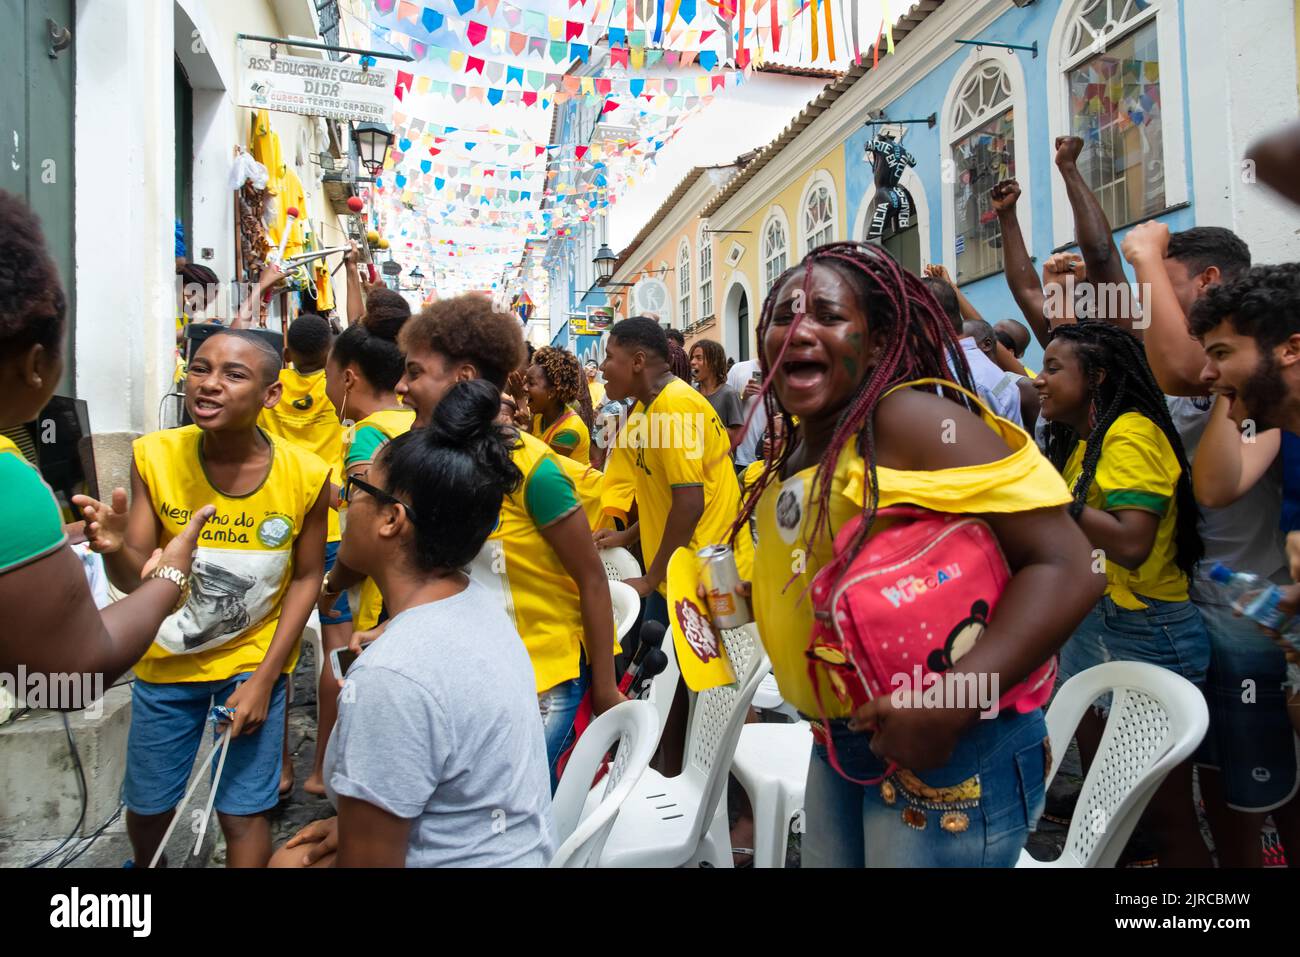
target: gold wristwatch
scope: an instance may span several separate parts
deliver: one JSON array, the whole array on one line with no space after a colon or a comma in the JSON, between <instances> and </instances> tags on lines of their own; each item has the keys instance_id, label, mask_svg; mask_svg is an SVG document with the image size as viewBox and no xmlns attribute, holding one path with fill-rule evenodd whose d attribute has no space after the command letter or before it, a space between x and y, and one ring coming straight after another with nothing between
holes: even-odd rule
<instances>
[{"instance_id":1,"label":"gold wristwatch","mask_svg":"<svg viewBox=\"0 0 1300 957\"><path fill-rule=\"evenodd\" d=\"M171 615L179 612L186 604L190 595L190 576L173 566L167 565L160 565L149 574L146 580L162 578L174 583L180 590L178 599L171 611Z\"/></svg>"}]
</instances>

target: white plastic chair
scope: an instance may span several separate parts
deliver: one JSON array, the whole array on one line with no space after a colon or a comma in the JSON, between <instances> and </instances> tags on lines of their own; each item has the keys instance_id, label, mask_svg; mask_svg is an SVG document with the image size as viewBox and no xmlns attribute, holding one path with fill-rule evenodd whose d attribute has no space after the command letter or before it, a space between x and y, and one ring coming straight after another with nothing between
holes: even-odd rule
<instances>
[{"instance_id":1,"label":"white plastic chair","mask_svg":"<svg viewBox=\"0 0 1300 957\"><path fill-rule=\"evenodd\" d=\"M566 767L553 800L552 809L557 838L561 842L549 866L555 868L578 868L592 866L602 851L620 808L631 794L654 754L658 738L654 708L644 701L628 701L618 705L598 717L581 736ZM602 760L616 742L617 750L607 775L592 789L592 781ZM602 791L593 806L591 795L593 791Z\"/></svg>"},{"instance_id":2,"label":"white plastic chair","mask_svg":"<svg viewBox=\"0 0 1300 957\"><path fill-rule=\"evenodd\" d=\"M641 611L641 599L635 589L619 580L610 579L609 583L616 627L616 637L621 642L631 629Z\"/></svg>"},{"instance_id":3,"label":"white plastic chair","mask_svg":"<svg viewBox=\"0 0 1300 957\"><path fill-rule=\"evenodd\" d=\"M802 720L792 723L750 723L743 726L730 771L749 797L754 817L754 867L759 868L781 868L785 866L790 822L803 809L805 788L812 746L812 734L808 722Z\"/></svg>"},{"instance_id":4,"label":"white plastic chair","mask_svg":"<svg viewBox=\"0 0 1300 957\"><path fill-rule=\"evenodd\" d=\"M781 695L774 675L769 673L763 679L753 701L753 707L761 711L771 711L783 714L794 721L800 720L797 710L785 702Z\"/></svg>"},{"instance_id":5,"label":"white plastic chair","mask_svg":"<svg viewBox=\"0 0 1300 957\"><path fill-rule=\"evenodd\" d=\"M1071 678L1059 689L1046 717L1053 762L1047 781L1050 786L1082 716L1098 697L1113 691L1113 698L1101 743L1084 782L1069 829L1063 854L1054 861L1038 861L1022 850L1018 867L1114 867L1146 805L1169 773L1191 755L1208 730L1208 711L1202 693L1183 677L1155 665L1129 661L1112 661L1090 668Z\"/></svg>"},{"instance_id":6,"label":"white plastic chair","mask_svg":"<svg viewBox=\"0 0 1300 957\"><path fill-rule=\"evenodd\" d=\"M621 547L617 547L598 550L608 578L613 581L623 581L627 579L640 577L643 573L640 564L630 551Z\"/></svg>"},{"instance_id":7,"label":"white plastic chair","mask_svg":"<svg viewBox=\"0 0 1300 957\"><path fill-rule=\"evenodd\" d=\"M651 768L643 774L631 797L624 803L599 859L602 867L664 867L697 866L732 867L732 860L725 807L722 802L734 753L751 700L770 665L753 624L722 632L722 639L737 679L735 684L710 689L696 694L689 713L684 765L681 774L667 779Z\"/></svg>"}]
</instances>

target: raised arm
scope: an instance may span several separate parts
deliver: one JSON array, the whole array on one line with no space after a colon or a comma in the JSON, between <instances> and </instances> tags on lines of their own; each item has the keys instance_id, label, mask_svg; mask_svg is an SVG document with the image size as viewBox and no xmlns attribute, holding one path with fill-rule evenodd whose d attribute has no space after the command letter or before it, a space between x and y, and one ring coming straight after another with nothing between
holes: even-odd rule
<instances>
[{"instance_id":1,"label":"raised arm","mask_svg":"<svg viewBox=\"0 0 1300 957\"><path fill-rule=\"evenodd\" d=\"M1170 233L1167 224L1151 221L1135 226L1125 238L1122 246L1125 257L1134 268L1142 301L1142 321L1131 326L1131 330L1143 339L1148 361L1159 385L1166 394L1185 396L1204 396L1208 392L1199 377L1205 363L1204 348L1190 335L1187 320L1165 267Z\"/></svg>"},{"instance_id":2,"label":"raised arm","mask_svg":"<svg viewBox=\"0 0 1300 957\"><path fill-rule=\"evenodd\" d=\"M1057 137L1056 144L1056 164L1062 176L1074 215L1076 239L1085 263L1089 280L1096 285L1128 289L1128 280L1124 273L1120 253L1115 244L1109 223L1100 205L1078 170L1077 161L1085 143L1080 137ZM1127 317L1097 316L1115 322L1125 319L1131 323L1133 310L1126 310L1130 313ZM1098 296L1098 303L1107 298Z\"/></svg>"},{"instance_id":3,"label":"raised arm","mask_svg":"<svg viewBox=\"0 0 1300 957\"><path fill-rule=\"evenodd\" d=\"M231 329L248 328L254 319L260 317L261 309L266 293L286 275L275 264L268 264L263 267L256 284L241 304L238 312L231 324Z\"/></svg>"},{"instance_id":4,"label":"raised arm","mask_svg":"<svg viewBox=\"0 0 1300 957\"><path fill-rule=\"evenodd\" d=\"M1252 144L1246 154L1246 159L1254 164L1254 169L1257 179L1269 186L1293 203L1300 204L1300 181L1295 173L1300 166L1300 122L1293 122Z\"/></svg>"},{"instance_id":5,"label":"raised arm","mask_svg":"<svg viewBox=\"0 0 1300 957\"><path fill-rule=\"evenodd\" d=\"M355 242L350 242L351 248L344 258L346 281L347 311L348 324L352 325L361 321L365 311L365 307L359 270L359 251Z\"/></svg>"},{"instance_id":6,"label":"raised arm","mask_svg":"<svg viewBox=\"0 0 1300 957\"><path fill-rule=\"evenodd\" d=\"M1040 345L1047 347L1050 329L1044 312L1045 296L1020 229L1016 207L1021 191L1016 179L999 182L991 191L991 201L999 220L1003 244L1004 274L1013 297Z\"/></svg>"},{"instance_id":7,"label":"raised arm","mask_svg":"<svg viewBox=\"0 0 1300 957\"><path fill-rule=\"evenodd\" d=\"M1253 441L1248 442L1228 415L1228 402L1221 396L1215 399L1211 414L1192 462L1193 490L1198 503L1204 507L1221 508L1230 505L1251 489L1269 469L1279 453L1281 446L1280 430L1272 429L1253 436Z\"/></svg>"},{"instance_id":8,"label":"raised arm","mask_svg":"<svg viewBox=\"0 0 1300 957\"><path fill-rule=\"evenodd\" d=\"M983 321L983 317L964 295L960 289L952 279L945 266L941 264L929 264L924 267L924 272L927 277L937 278L948 284L953 290L956 295L959 307L959 311L963 321Z\"/></svg>"}]
</instances>

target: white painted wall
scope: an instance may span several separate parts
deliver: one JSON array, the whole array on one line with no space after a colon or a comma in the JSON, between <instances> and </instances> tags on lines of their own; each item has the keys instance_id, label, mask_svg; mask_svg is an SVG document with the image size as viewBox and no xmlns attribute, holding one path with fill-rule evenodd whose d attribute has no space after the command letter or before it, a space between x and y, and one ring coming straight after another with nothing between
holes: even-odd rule
<instances>
[{"instance_id":1,"label":"white painted wall","mask_svg":"<svg viewBox=\"0 0 1300 957\"><path fill-rule=\"evenodd\" d=\"M310 0L177 0L181 14L170 0L78 0L76 29L76 172L77 396L87 401L93 431L148 431L158 427L160 402L172 386L175 326L173 61L179 51L194 84L193 229L188 239L191 260L211 267L225 283L234 276L234 197L227 184L235 146L247 143L250 111L234 105L236 34L303 35L311 14ZM325 148L319 120L274 112L271 125L280 134L285 154L304 184L308 212L326 245L340 245L340 225L319 184L320 170L306 157ZM336 303L343 307L342 272L335 284ZM199 258L203 246L215 250L212 261ZM286 29L277 15L291 15L294 23ZM234 307L227 301L220 310L229 318Z\"/></svg>"},{"instance_id":2,"label":"white painted wall","mask_svg":"<svg viewBox=\"0 0 1300 957\"><path fill-rule=\"evenodd\" d=\"M172 378L174 341L173 244L174 181L171 131L173 103L172 20L170 4L142 4L128 0L78 0L74 48L76 57L75 150L76 165L75 222L77 310L76 393L87 401L93 431L145 431L157 421L157 406Z\"/></svg>"},{"instance_id":3,"label":"white painted wall","mask_svg":"<svg viewBox=\"0 0 1300 957\"><path fill-rule=\"evenodd\" d=\"M1295 6L1291 0L1185 0L1191 151L1197 225L1229 226L1250 245L1254 262L1263 264L1300 260L1300 222L1295 209L1262 184L1251 182L1242 161L1249 144L1265 133L1294 120L1297 113L1297 72Z\"/></svg>"}]
</instances>

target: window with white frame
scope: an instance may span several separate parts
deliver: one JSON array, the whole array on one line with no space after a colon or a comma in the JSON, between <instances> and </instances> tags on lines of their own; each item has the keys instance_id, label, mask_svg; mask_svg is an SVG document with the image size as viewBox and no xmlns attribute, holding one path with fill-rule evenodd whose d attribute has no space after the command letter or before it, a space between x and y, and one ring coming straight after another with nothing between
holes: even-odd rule
<instances>
[{"instance_id":1,"label":"window with white frame","mask_svg":"<svg viewBox=\"0 0 1300 957\"><path fill-rule=\"evenodd\" d=\"M1066 82L1071 134L1085 140L1078 166L1081 174L1096 196L1114 229L1161 211L1166 205L1160 65L1155 4L1150 0L1079 0L1066 29L1061 68Z\"/></svg>"},{"instance_id":2,"label":"window with white frame","mask_svg":"<svg viewBox=\"0 0 1300 957\"><path fill-rule=\"evenodd\" d=\"M762 253L765 291L770 291L776 280L787 269L788 253L788 237L784 226L779 217L771 216L763 230Z\"/></svg>"},{"instance_id":3,"label":"window with white frame","mask_svg":"<svg viewBox=\"0 0 1300 957\"><path fill-rule=\"evenodd\" d=\"M834 222L835 214L833 196L830 188L823 184L819 184L810 191L805 199L803 213L804 219L805 253L832 241L834 237Z\"/></svg>"},{"instance_id":4,"label":"window with white frame","mask_svg":"<svg viewBox=\"0 0 1300 957\"><path fill-rule=\"evenodd\" d=\"M679 307L680 327L685 330L691 326L691 253L688 241L684 239L679 246L678 259Z\"/></svg>"},{"instance_id":5,"label":"window with white frame","mask_svg":"<svg viewBox=\"0 0 1300 957\"><path fill-rule=\"evenodd\" d=\"M712 271L712 242L709 234L702 228L698 239L699 255L699 269L700 313L702 319L713 315Z\"/></svg>"},{"instance_id":6,"label":"window with white frame","mask_svg":"<svg viewBox=\"0 0 1300 957\"><path fill-rule=\"evenodd\" d=\"M954 234L957 281L965 282L998 272L1003 268L1000 228L990 197L990 191L1000 180L1015 177L1014 105L1010 79L1005 69L995 60L983 60L972 66L957 95L951 119L952 139L950 145L955 181L953 185Z\"/></svg>"}]
</instances>

